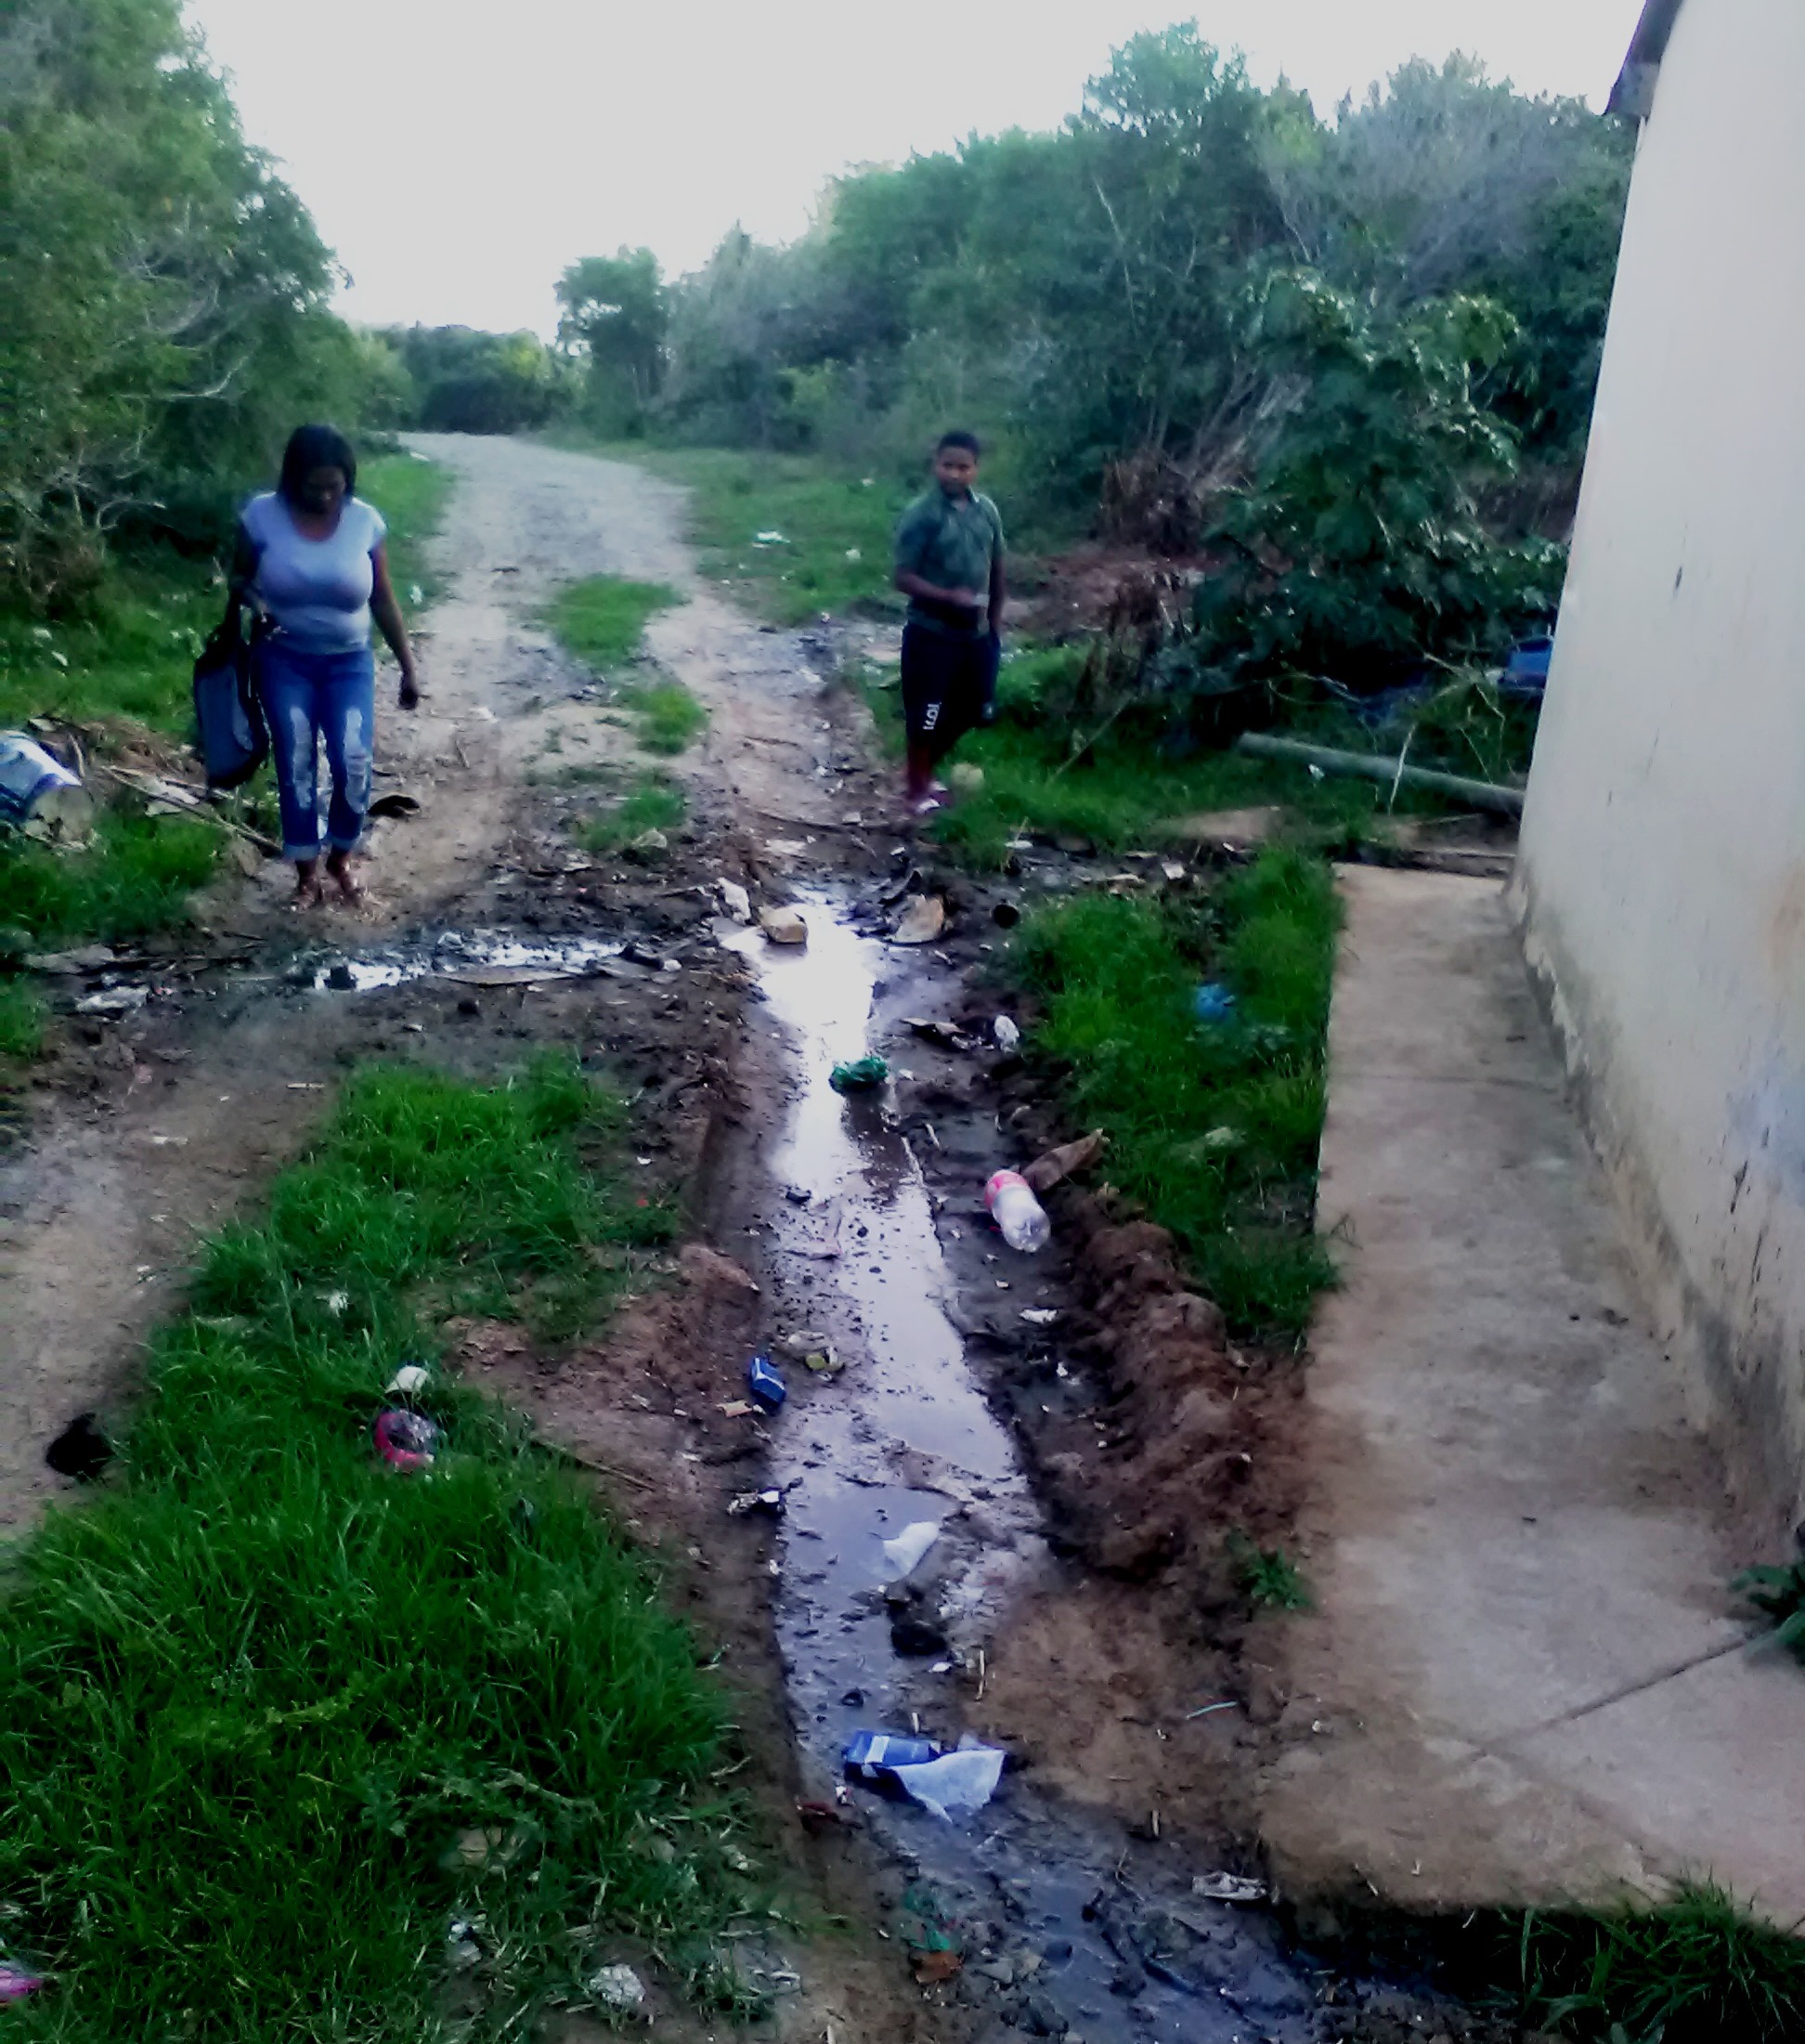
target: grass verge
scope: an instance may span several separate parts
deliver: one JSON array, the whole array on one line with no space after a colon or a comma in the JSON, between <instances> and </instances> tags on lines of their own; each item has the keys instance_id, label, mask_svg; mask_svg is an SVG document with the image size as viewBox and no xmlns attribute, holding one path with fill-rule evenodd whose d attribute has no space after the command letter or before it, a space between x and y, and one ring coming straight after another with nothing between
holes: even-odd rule
<instances>
[{"instance_id":1,"label":"grass verge","mask_svg":"<svg viewBox=\"0 0 1805 2044\"><path fill-rule=\"evenodd\" d=\"M1238 1328L1301 1335L1317 1293L1333 1281L1332 1262L1314 1229L1316 1169L1325 1096L1325 1040L1339 907L1327 865L1295 849L1274 849L1223 881L1201 909L1092 893L1027 918L1012 944L1013 968L1042 1006L1032 1045L1054 1068L1075 1123L1107 1129L1110 1179L1174 1233L1201 1281ZM1234 996L1231 1013L1218 1020L1199 1019L1195 997L1202 981L1220 981Z\"/></svg>"},{"instance_id":2,"label":"grass verge","mask_svg":"<svg viewBox=\"0 0 1805 2044\"><path fill-rule=\"evenodd\" d=\"M665 585L635 581L610 576L595 576L565 587L549 607L546 619L565 647L604 678L643 658L643 628L653 615L682 601L677 592ZM644 750L666 757L681 753L706 726L708 713L682 684L666 675L653 681L617 681L617 697L635 713L638 743Z\"/></svg>"},{"instance_id":3,"label":"grass verge","mask_svg":"<svg viewBox=\"0 0 1805 2044\"><path fill-rule=\"evenodd\" d=\"M25 933L33 948L54 948L86 939L116 943L144 936L180 921L193 892L211 879L222 842L221 832L207 824L177 817L149 817L132 801L100 814L89 850L61 853L19 839L0 846L0 906L8 929Z\"/></svg>"},{"instance_id":4,"label":"grass verge","mask_svg":"<svg viewBox=\"0 0 1805 2044\"><path fill-rule=\"evenodd\" d=\"M428 566L425 542L439 529L455 482L450 473L440 464L411 453L374 456L359 464L358 493L382 512L388 527L387 550L392 581L409 618L442 594L442 580Z\"/></svg>"},{"instance_id":5,"label":"grass verge","mask_svg":"<svg viewBox=\"0 0 1805 2044\"><path fill-rule=\"evenodd\" d=\"M687 805L682 790L656 774L642 776L631 789L607 809L584 817L575 829L578 841L588 851L604 854L618 852L651 829L668 833L682 824Z\"/></svg>"},{"instance_id":6,"label":"grass verge","mask_svg":"<svg viewBox=\"0 0 1805 2044\"><path fill-rule=\"evenodd\" d=\"M38 1057L43 1047L44 1013L42 1003L32 987L23 981L0 978L0 1067L8 1061L27 1062Z\"/></svg>"},{"instance_id":7,"label":"grass verge","mask_svg":"<svg viewBox=\"0 0 1805 2044\"><path fill-rule=\"evenodd\" d=\"M550 1995L579 2005L602 1940L630 1932L670 1965L702 1974L734 1890L734 1819L711 1788L723 1706L648 1575L588 1495L492 1403L435 1375L422 1404L445 1431L434 1469L403 1476L377 1461L368 1430L396 1366L433 1356L442 1318L454 1309L520 1314L560 1332L591 1322L630 1282L635 1251L669 1230L664 1211L637 1204L614 1171L618 1104L555 1062L508 1084L477 1087L424 1071L374 1067L357 1075L315 1149L275 1182L265 1223L227 1230L204 1254L188 1310L152 1341L149 1398L108 1482L84 1511L55 1513L12 1559L0 1646L0 1881L6 1950L49 1966L52 1984L12 2015L22 2033L67 2039L305 2037L381 2040L447 2035L517 2035Z\"/></svg>"}]
</instances>

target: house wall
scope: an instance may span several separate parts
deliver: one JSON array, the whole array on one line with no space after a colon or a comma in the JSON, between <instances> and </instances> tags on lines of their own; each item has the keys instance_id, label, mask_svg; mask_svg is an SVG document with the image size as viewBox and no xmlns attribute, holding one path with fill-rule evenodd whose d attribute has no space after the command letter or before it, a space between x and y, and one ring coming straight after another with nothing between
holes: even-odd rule
<instances>
[{"instance_id":1,"label":"house wall","mask_svg":"<svg viewBox=\"0 0 1805 2044\"><path fill-rule=\"evenodd\" d=\"M1527 956L1546 992L1604 1161L1631 1216L1663 1326L1760 1503L1805 1517L1805 5L1799 0L1685 0L1669 46L1634 174L1569 573L1526 808L1517 888Z\"/></svg>"}]
</instances>

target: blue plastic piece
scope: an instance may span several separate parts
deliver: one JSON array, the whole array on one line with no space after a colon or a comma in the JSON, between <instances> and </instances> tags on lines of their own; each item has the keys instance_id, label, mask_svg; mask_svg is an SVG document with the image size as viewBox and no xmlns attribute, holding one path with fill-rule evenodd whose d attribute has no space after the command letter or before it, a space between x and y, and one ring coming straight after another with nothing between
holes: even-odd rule
<instances>
[{"instance_id":1,"label":"blue plastic piece","mask_svg":"<svg viewBox=\"0 0 1805 2044\"><path fill-rule=\"evenodd\" d=\"M1194 1012L1200 1020L1213 1022L1227 1020L1232 1015L1235 1006L1235 997L1231 990L1218 983L1205 983L1199 986L1194 996Z\"/></svg>"},{"instance_id":2,"label":"blue plastic piece","mask_svg":"<svg viewBox=\"0 0 1805 2044\"><path fill-rule=\"evenodd\" d=\"M747 1374L748 1386L754 1396L773 1409L780 1407L786 1399L786 1387L783 1377L773 1364L768 1355L761 1352L754 1356L749 1361Z\"/></svg>"},{"instance_id":3,"label":"blue plastic piece","mask_svg":"<svg viewBox=\"0 0 1805 2044\"><path fill-rule=\"evenodd\" d=\"M844 1766L871 1780L898 1766L925 1765L941 1756L945 1749L930 1740L862 1729L851 1737L843 1750Z\"/></svg>"}]
</instances>

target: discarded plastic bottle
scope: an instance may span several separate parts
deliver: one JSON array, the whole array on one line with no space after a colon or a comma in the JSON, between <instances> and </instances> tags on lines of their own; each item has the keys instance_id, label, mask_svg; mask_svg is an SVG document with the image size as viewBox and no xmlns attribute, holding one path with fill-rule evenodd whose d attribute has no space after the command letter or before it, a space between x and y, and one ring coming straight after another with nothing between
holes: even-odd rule
<instances>
[{"instance_id":1,"label":"discarded plastic bottle","mask_svg":"<svg viewBox=\"0 0 1805 2044\"><path fill-rule=\"evenodd\" d=\"M847 1771L869 1782L882 1782L896 1766L923 1765L941 1756L946 1749L931 1740L865 1730L853 1734L843 1749L843 1761Z\"/></svg>"},{"instance_id":2,"label":"discarded plastic bottle","mask_svg":"<svg viewBox=\"0 0 1805 2044\"><path fill-rule=\"evenodd\" d=\"M767 1354L761 1352L751 1357L747 1372L748 1387L755 1397L773 1409L780 1407L786 1399L786 1386L782 1375L773 1365Z\"/></svg>"},{"instance_id":3,"label":"discarded plastic bottle","mask_svg":"<svg viewBox=\"0 0 1805 2044\"><path fill-rule=\"evenodd\" d=\"M1051 1236L1051 1223L1025 1178L1016 1171L998 1171L987 1181L984 1203L1008 1246L1019 1252L1033 1254L1045 1247Z\"/></svg>"},{"instance_id":4,"label":"discarded plastic bottle","mask_svg":"<svg viewBox=\"0 0 1805 2044\"><path fill-rule=\"evenodd\" d=\"M393 1467L409 1473L429 1468L434 1462L439 1439L439 1429L429 1418L409 1410L391 1407L378 1414L371 1430L379 1454Z\"/></svg>"},{"instance_id":5,"label":"discarded plastic bottle","mask_svg":"<svg viewBox=\"0 0 1805 2044\"><path fill-rule=\"evenodd\" d=\"M1013 1053L1019 1048L1020 1041L1020 1031L1014 1020L1006 1015L997 1015L993 1022L993 1035L999 1048L1006 1054Z\"/></svg>"}]
</instances>

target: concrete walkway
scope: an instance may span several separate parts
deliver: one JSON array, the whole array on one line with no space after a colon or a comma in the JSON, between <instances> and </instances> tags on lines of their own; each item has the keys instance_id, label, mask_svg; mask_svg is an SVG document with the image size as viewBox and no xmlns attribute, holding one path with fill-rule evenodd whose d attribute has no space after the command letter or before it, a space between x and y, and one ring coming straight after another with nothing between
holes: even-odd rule
<instances>
[{"instance_id":1,"label":"concrete walkway","mask_svg":"<svg viewBox=\"0 0 1805 2044\"><path fill-rule=\"evenodd\" d=\"M1706 1873L1786 1922L1805 1914L1805 1666L1746 1645L1752 1633L1724 1587L1737 1566L1710 1450L1689 1422L1678 1374L1645 1332L1601 1179L1565 1098L1560 1063L1533 1000L1497 883L1357 867L1344 876L1347 918L1331 1026L1331 1089L1322 1155L1321 1225L1344 1228L1344 1286L1320 1309L1307 1409L1314 1500L1302 1539L1318 1609L1285 1628L1293 1738L1265 1782L1264 1827L1282 1883L1295 1893L1377 1893L1409 1907L1607 1900Z\"/></svg>"}]
</instances>

